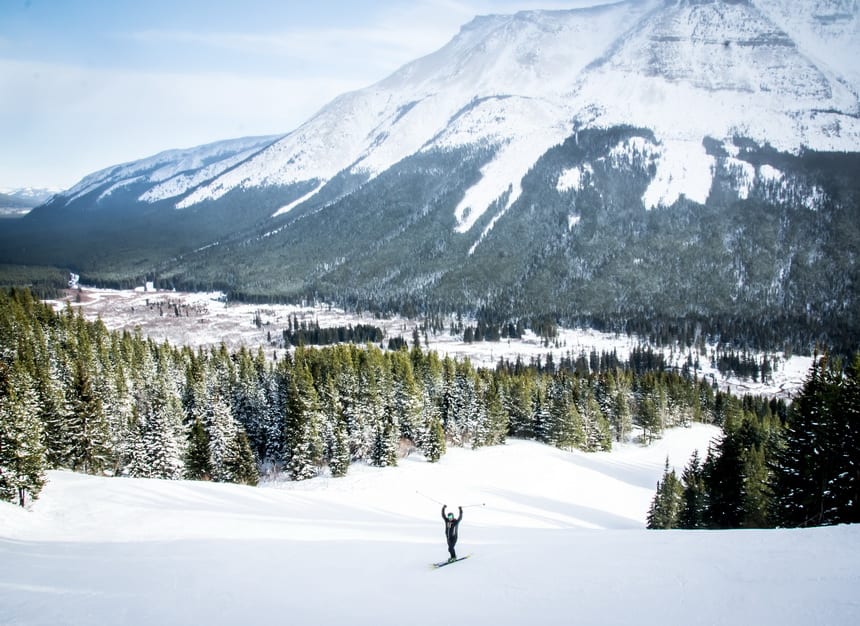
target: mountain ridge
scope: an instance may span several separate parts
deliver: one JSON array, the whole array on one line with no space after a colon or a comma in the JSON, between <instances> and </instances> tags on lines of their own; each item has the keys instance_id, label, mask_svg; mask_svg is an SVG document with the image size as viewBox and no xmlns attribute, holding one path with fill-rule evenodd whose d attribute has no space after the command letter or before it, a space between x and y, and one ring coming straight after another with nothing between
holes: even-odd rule
<instances>
[{"instance_id":1,"label":"mountain ridge","mask_svg":"<svg viewBox=\"0 0 860 626\"><path fill-rule=\"evenodd\" d=\"M236 140L162 155L93 175L10 228L3 262L69 266L92 283L126 285L145 278L185 288L217 288L242 298L325 298L352 306L488 311L498 316L535 314L621 325L626 317L710 315L747 328L780 317L778 326L805 327L805 342L832 335L825 322L846 333L860 324L851 307L858 299L857 183L849 176L860 147L860 84L849 59L859 43L857 2L822 0L800 6L783 0L672 2L630 0L600 7L475 18L438 51L409 63L376 84L338 97L296 129L282 136ZM707 290L696 285L691 271L710 276Z\"/></svg>"}]
</instances>

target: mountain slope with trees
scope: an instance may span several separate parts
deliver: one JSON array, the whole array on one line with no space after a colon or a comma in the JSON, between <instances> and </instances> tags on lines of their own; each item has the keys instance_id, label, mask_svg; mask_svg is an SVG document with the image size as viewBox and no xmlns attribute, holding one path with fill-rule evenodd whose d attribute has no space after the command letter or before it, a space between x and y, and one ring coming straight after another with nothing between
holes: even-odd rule
<instances>
[{"instance_id":1,"label":"mountain slope with trees","mask_svg":"<svg viewBox=\"0 0 860 626\"><path fill-rule=\"evenodd\" d=\"M818 342L845 356L857 350L860 225L860 100L856 69L858 8L835 0L799 4L782 0L670 2L633 0L584 9L476 17L445 47L404 67L375 85L337 98L299 128L280 137L239 139L164 154L99 171L19 220L0 220L0 263L57 267L76 272L85 284L130 288L149 280L165 288L224 291L229 297L259 302L322 299L352 309L396 311L410 315L459 312L481 317L489 325L536 317L649 334L682 334L685 327L698 326L714 340L810 353Z\"/></svg>"}]
</instances>

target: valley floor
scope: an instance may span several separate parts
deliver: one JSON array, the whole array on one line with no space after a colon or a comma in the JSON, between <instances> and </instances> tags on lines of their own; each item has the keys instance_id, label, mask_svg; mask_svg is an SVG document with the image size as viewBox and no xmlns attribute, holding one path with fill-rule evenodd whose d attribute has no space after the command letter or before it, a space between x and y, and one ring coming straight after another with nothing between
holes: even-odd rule
<instances>
[{"instance_id":1,"label":"valley floor","mask_svg":"<svg viewBox=\"0 0 860 626\"><path fill-rule=\"evenodd\" d=\"M209 347L223 342L231 351L243 346L255 351L261 346L267 356L283 356L284 349L276 347L290 320L309 324L318 323L321 328L363 325L378 326L385 334L384 346L390 338L403 337L411 346L414 329L420 324L417 320L398 317L380 319L370 314L358 315L324 305L258 305L223 302L220 293L186 293L165 291L119 290L84 288L65 301L54 303L57 308L69 304L80 309L87 320L101 319L110 330L137 331L158 342L167 341L176 346ZM493 368L502 358L514 363L519 357L525 364L538 357L545 364L549 354L557 365L564 357L615 352L623 362L634 348L649 343L637 337L580 329L560 328L557 341L545 346L540 337L527 330L523 339L464 343L462 335L452 336L447 329L421 338L422 348L462 360L468 358L476 366ZM777 362L771 378L766 381L725 377L710 363L708 354L699 356L698 377L710 380L738 395L748 394L790 398L801 388L812 364L812 357L776 354L768 355ZM669 365L680 369L690 352L684 349L665 347L660 349Z\"/></svg>"}]
</instances>

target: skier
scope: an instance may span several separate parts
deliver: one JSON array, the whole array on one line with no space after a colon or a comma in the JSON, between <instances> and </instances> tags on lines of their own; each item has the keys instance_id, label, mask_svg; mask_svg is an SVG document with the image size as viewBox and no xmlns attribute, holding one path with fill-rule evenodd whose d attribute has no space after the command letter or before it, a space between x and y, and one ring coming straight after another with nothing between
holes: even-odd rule
<instances>
[{"instance_id":1,"label":"skier","mask_svg":"<svg viewBox=\"0 0 860 626\"><path fill-rule=\"evenodd\" d=\"M442 506L442 517L445 524L445 530L449 553L450 555L449 562L453 561L457 559L455 549L455 545L458 538L457 534L459 524L462 519L463 513L462 506L458 507L459 511L459 515L456 519L453 513L446 513L447 504Z\"/></svg>"}]
</instances>

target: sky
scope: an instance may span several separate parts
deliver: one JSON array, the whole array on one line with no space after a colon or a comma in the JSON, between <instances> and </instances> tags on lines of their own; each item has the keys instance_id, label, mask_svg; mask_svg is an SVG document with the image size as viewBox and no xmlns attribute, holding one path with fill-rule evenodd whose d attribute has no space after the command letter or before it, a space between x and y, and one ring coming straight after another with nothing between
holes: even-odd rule
<instances>
[{"instance_id":1,"label":"sky","mask_svg":"<svg viewBox=\"0 0 860 626\"><path fill-rule=\"evenodd\" d=\"M285 134L299 126L338 94L374 84L405 64L444 46L473 16L522 10L571 8L605 3L609 0L408 0L244 0L240 2L224 0L0 0L0 190L27 187L65 189L94 171L175 148L185 148L221 140L249 136Z\"/></svg>"}]
</instances>

